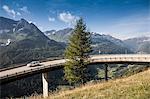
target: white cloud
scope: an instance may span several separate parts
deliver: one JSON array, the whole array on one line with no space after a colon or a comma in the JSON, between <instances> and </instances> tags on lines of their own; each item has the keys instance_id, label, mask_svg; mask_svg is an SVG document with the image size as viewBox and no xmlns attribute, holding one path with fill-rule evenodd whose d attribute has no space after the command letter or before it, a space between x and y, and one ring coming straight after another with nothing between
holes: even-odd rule
<instances>
[{"instance_id":1,"label":"white cloud","mask_svg":"<svg viewBox=\"0 0 150 99\"><path fill-rule=\"evenodd\" d=\"M9 8L9 6L5 5L4 4L2 8L4 9L4 12L5 10L8 14L9 15L13 16L13 18L15 18L17 14L18 15L22 15L18 12L13 11L15 10Z\"/></svg>"},{"instance_id":2,"label":"white cloud","mask_svg":"<svg viewBox=\"0 0 150 99\"><path fill-rule=\"evenodd\" d=\"M78 21L79 17L77 16L75 16L68 12L62 12L64 13L60 13L58 17L60 20L70 25L75 23L77 19Z\"/></svg>"},{"instance_id":3,"label":"white cloud","mask_svg":"<svg viewBox=\"0 0 150 99\"><path fill-rule=\"evenodd\" d=\"M16 16L20 16L21 14L21 13L14 10L15 9L10 9L10 7L6 5L2 5L4 6L2 7L4 11L6 11L8 15L13 16L14 19Z\"/></svg>"},{"instance_id":4,"label":"white cloud","mask_svg":"<svg viewBox=\"0 0 150 99\"><path fill-rule=\"evenodd\" d=\"M48 20L51 22L55 21L55 18L51 17L48 17Z\"/></svg>"},{"instance_id":5,"label":"white cloud","mask_svg":"<svg viewBox=\"0 0 150 99\"><path fill-rule=\"evenodd\" d=\"M16 16L21 16L21 13L17 11L16 12L13 8L12 10L8 5L3 5L3 7L2 7L5 12L7 12L8 15L13 16L14 19ZM24 7L17 9L25 13L30 13L27 7L25 5Z\"/></svg>"},{"instance_id":6,"label":"white cloud","mask_svg":"<svg viewBox=\"0 0 150 99\"><path fill-rule=\"evenodd\" d=\"M28 6L22 6L24 7L20 8L20 10L26 13L30 13L27 7Z\"/></svg>"}]
</instances>

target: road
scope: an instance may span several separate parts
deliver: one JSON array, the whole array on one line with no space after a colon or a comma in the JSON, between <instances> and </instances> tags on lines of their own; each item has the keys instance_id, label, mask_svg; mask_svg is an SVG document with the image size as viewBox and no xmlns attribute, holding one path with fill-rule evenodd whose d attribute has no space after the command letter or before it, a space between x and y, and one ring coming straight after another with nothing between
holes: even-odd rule
<instances>
[{"instance_id":1,"label":"road","mask_svg":"<svg viewBox=\"0 0 150 99\"><path fill-rule=\"evenodd\" d=\"M31 67L24 65L26 66L23 66L16 68L4 71L0 72L0 77L3 77L8 75L12 75L20 72L29 71L32 69L32 70L36 70L37 68L41 68L49 66L50 67L52 67L53 65L65 63L65 59L60 59L62 60L57 60L44 62L40 63L42 65L40 66ZM50 65L51 65L52 66L50 66Z\"/></svg>"},{"instance_id":2,"label":"road","mask_svg":"<svg viewBox=\"0 0 150 99\"><path fill-rule=\"evenodd\" d=\"M150 54L118 54L114 55L108 54L110 55L94 55L90 56L90 63L112 63L119 62L123 63L130 62L142 63L146 63L150 64ZM31 67L24 65L26 66L23 66L16 68L11 69L3 71L0 72L0 80L2 80L8 78L14 77L25 74L31 73L37 71L46 69L51 68L57 67L64 64L67 61L64 59L59 59L61 60L56 60L44 62L40 63L43 65L39 66Z\"/></svg>"}]
</instances>

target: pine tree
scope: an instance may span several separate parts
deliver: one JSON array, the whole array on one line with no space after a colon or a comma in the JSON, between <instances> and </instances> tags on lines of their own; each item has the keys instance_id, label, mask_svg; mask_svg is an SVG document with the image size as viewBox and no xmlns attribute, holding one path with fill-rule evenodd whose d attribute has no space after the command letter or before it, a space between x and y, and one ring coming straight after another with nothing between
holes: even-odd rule
<instances>
[{"instance_id":1,"label":"pine tree","mask_svg":"<svg viewBox=\"0 0 150 99\"><path fill-rule=\"evenodd\" d=\"M65 53L65 57L67 60L66 65L65 63L64 73L65 71L65 75L66 81L67 79L70 84L85 83L87 81L88 77L87 65L89 64L88 57L89 59L89 54L92 50L91 49L91 42L90 31L89 33L86 29L86 26L81 18L77 22L73 32L69 39L69 44L67 48L66 49Z\"/></svg>"}]
</instances>

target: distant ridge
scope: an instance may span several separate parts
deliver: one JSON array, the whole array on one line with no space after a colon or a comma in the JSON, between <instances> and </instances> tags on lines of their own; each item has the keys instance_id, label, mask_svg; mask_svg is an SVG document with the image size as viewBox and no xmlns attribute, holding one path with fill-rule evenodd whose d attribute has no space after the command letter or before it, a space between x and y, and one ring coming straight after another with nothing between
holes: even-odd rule
<instances>
[{"instance_id":1,"label":"distant ridge","mask_svg":"<svg viewBox=\"0 0 150 99\"><path fill-rule=\"evenodd\" d=\"M142 37L138 37L132 38L125 40L124 41L127 46L132 50L137 53L145 53L150 54L150 37L148 36L144 36Z\"/></svg>"},{"instance_id":2,"label":"distant ridge","mask_svg":"<svg viewBox=\"0 0 150 99\"><path fill-rule=\"evenodd\" d=\"M117 54L124 53L132 53L132 52L123 41L115 38L109 35L107 35L101 34L103 35L96 33L92 33L91 36L92 43L93 49L93 53L91 54L99 54L99 49L101 52L101 54L115 54L119 53ZM49 38L59 42L63 42L67 44L68 42L68 40L73 30L72 28L64 28L66 29L58 30L59 31L53 30L43 32L49 37Z\"/></svg>"}]
</instances>

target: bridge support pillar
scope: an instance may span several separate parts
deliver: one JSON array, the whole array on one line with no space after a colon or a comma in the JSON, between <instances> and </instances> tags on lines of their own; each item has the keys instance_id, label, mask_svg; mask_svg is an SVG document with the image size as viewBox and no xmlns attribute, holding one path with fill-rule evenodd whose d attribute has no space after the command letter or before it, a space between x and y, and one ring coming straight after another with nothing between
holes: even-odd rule
<instances>
[{"instance_id":1,"label":"bridge support pillar","mask_svg":"<svg viewBox=\"0 0 150 99\"><path fill-rule=\"evenodd\" d=\"M104 64L105 66L104 65L105 75L105 81L108 81L108 64Z\"/></svg>"},{"instance_id":2,"label":"bridge support pillar","mask_svg":"<svg viewBox=\"0 0 150 99\"><path fill-rule=\"evenodd\" d=\"M43 87L43 98L44 98L48 97L48 73L42 73L42 77Z\"/></svg>"}]
</instances>

